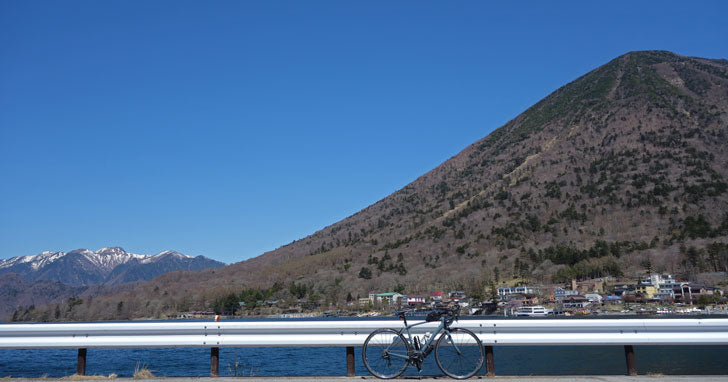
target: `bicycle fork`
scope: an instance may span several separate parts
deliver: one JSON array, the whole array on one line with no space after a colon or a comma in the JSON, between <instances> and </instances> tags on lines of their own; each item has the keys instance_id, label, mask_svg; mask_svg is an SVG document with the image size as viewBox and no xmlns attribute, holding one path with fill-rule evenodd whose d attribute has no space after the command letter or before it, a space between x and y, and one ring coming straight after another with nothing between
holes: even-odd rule
<instances>
[{"instance_id":1,"label":"bicycle fork","mask_svg":"<svg viewBox=\"0 0 728 382\"><path fill-rule=\"evenodd\" d=\"M447 340L451 343L453 347L456 351L458 355L462 355L463 354L462 352L457 345L453 340L451 334L449 333L447 333L443 335L447 335Z\"/></svg>"}]
</instances>

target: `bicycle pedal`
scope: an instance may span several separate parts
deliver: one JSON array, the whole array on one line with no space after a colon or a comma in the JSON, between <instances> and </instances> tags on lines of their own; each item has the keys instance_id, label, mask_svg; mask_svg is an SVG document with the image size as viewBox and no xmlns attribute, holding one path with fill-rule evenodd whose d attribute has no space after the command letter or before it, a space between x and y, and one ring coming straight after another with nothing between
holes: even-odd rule
<instances>
[{"instance_id":1,"label":"bicycle pedal","mask_svg":"<svg viewBox=\"0 0 728 382\"><path fill-rule=\"evenodd\" d=\"M415 361L415 365L418 371L418 373L421 373L422 371L423 360L421 359L416 359Z\"/></svg>"}]
</instances>

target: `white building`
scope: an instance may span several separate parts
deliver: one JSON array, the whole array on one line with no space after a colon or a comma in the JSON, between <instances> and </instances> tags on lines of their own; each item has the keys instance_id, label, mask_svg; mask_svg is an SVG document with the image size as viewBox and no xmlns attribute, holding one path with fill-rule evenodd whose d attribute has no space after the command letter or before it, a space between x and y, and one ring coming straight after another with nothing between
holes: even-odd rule
<instances>
[{"instance_id":1,"label":"white building","mask_svg":"<svg viewBox=\"0 0 728 382\"><path fill-rule=\"evenodd\" d=\"M664 299L674 300L675 296L675 292L673 288L671 287L661 287L658 291L654 296L655 299L663 300Z\"/></svg>"},{"instance_id":2,"label":"white building","mask_svg":"<svg viewBox=\"0 0 728 382\"><path fill-rule=\"evenodd\" d=\"M672 288L681 284L675 281L674 275L666 274L652 274L647 278L641 279L640 283L644 285L649 285L653 286L658 289L664 288Z\"/></svg>"},{"instance_id":3,"label":"white building","mask_svg":"<svg viewBox=\"0 0 728 382\"><path fill-rule=\"evenodd\" d=\"M388 292L384 293L378 293L373 295L373 299L379 302L393 304L400 304L407 297L399 293L393 292ZM372 298L372 294L370 294L370 299Z\"/></svg>"},{"instance_id":4,"label":"white building","mask_svg":"<svg viewBox=\"0 0 728 382\"><path fill-rule=\"evenodd\" d=\"M425 297L421 296L407 296L407 303L410 305L423 305L425 302Z\"/></svg>"},{"instance_id":5,"label":"white building","mask_svg":"<svg viewBox=\"0 0 728 382\"><path fill-rule=\"evenodd\" d=\"M592 304L601 304L603 300L603 298L600 294L594 293L588 293L590 294L585 294L584 297Z\"/></svg>"},{"instance_id":6,"label":"white building","mask_svg":"<svg viewBox=\"0 0 728 382\"><path fill-rule=\"evenodd\" d=\"M498 294L502 297L515 294L529 294L533 295L541 293L538 287L521 286L511 288L503 287L498 287Z\"/></svg>"}]
</instances>

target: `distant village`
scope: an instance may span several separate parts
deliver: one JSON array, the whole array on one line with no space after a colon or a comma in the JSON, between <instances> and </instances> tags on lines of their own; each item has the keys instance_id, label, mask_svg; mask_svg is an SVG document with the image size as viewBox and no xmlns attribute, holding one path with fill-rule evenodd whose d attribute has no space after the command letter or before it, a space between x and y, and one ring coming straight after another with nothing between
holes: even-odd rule
<instances>
[{"instance_id":1,"label":"distant village","mask_svg":"<svg viewBox=\"0 0 728 382\"><path fill-rule=\"evenodd\" d=\"M583 281L572 280L570 284L558 286L508 285L493 286L481 294L469 296L463 291L456 290L448 291L434 290L427 294L407 294L390 291L372 291L366 296L348 299L345 304L325 306L315 301L300 299L293 302L278 300L263 300L255 302L255 307L246 306L246 302L238 302L238 309L226 314L232 316L305 317L330 316L385 316L399 310L410 310L413 315L423 314L439 306L460 305L462 315L538 316L615 315L643 314L648 315L712 314L728 314L728 300L723 289L680 280L671 274L651 274L632 283L625 283L609 277ZM180 318L197 318L221 313L210 310L184 313Z\"/></svg>"},{"instance_id":2,"label":"distant village","mask_svg":"<svg viewBox=\"0 0 728 382\"><path fill-rule=\"evenodd\" d=\"M468 296L462 291L434 291L427 296L418 295L410 296L394 292L372 293L366 298L362 298L357 301L359 305L399 307L407 306L415 310L427 310L442 304L458 304L470 315L540 316L555 315L643 314L686 314L705 313L728 314L728 306L722 289L689 282L681 282L669 274L653 274L632 284L621 284L610 278L604 278L578 282L573 279L569 287L545 287L522 285L510 287L503 285L496 289L497 295L485 302Z\"/></svg>"}]
</instances>

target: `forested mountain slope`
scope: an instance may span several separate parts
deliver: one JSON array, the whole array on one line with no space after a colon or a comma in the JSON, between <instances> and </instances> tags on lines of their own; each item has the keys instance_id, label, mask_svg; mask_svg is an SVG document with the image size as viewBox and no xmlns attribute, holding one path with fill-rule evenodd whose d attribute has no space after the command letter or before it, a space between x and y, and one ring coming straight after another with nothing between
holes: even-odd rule
<instances>
[{"instance_id":1,"label":"forested mountain slope","mask_svg":"<svg viewBox=\"0 0 728 382\"><path fill-rule=\"evenodd\" d=\"M535 282L552 282L609 275L635 274L645 269L680 273L689 278L703 271L728 271L728 61L685 57L661 50L627 53L567 84L498 129L402 189L354 215L295 242L252 259L215 270L170 273L137 286L134 290L98 298L62 318L69 319L99 319L144 316L211 307L218 297L248 288L268 288L278 283L273 295L288 299L305 285L304 297L325 302L342 302L346 295L364 295L371 290L403 289L406 293L423 293L436 288L455 288L477 293L487 283L520 276ZM123 300L123 309L109 309ZM42 318L43 309L30 318Z\"/></svg>"}]
</instances>

